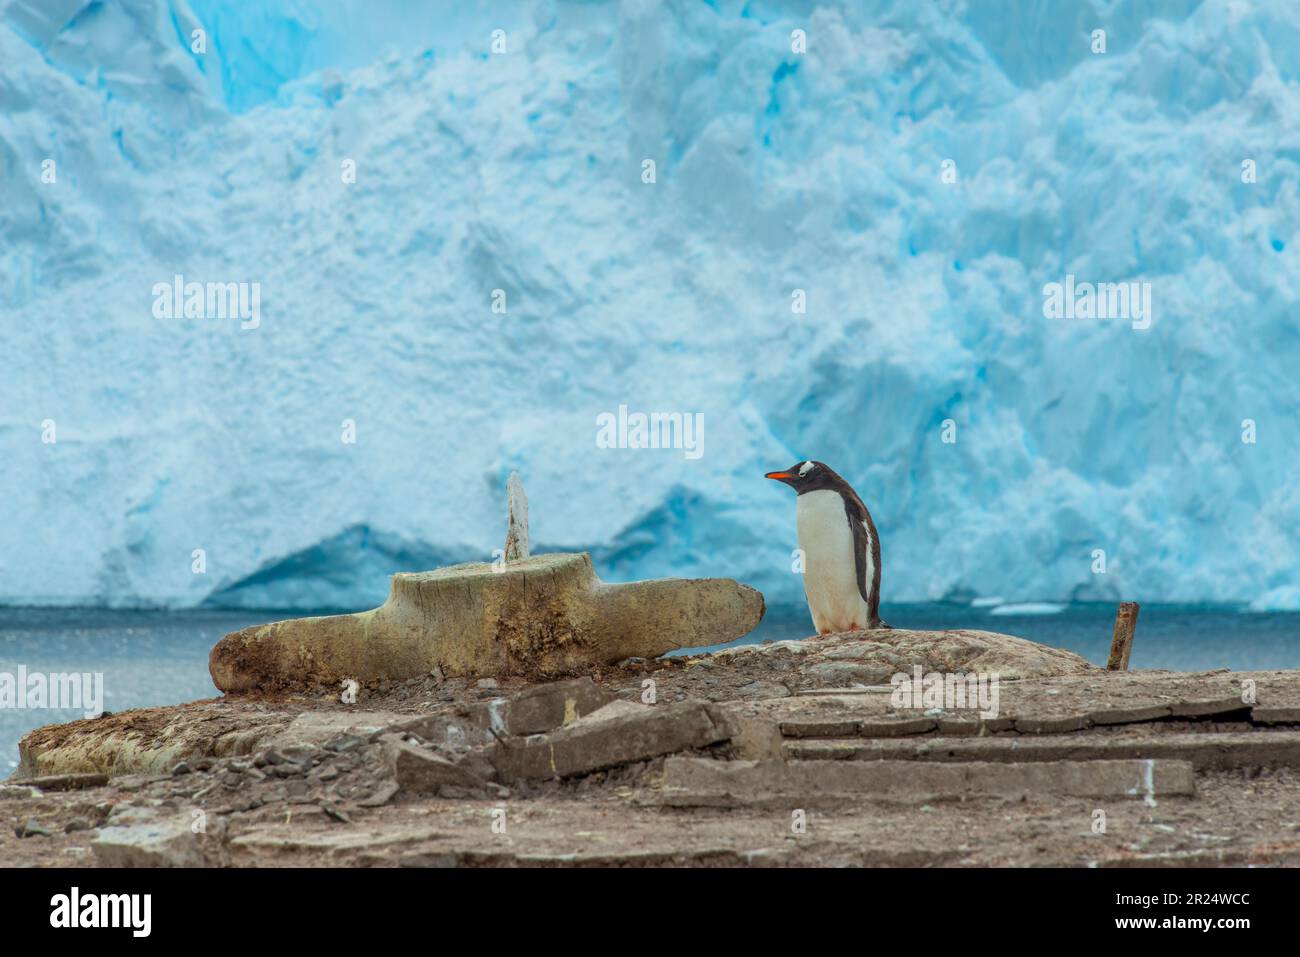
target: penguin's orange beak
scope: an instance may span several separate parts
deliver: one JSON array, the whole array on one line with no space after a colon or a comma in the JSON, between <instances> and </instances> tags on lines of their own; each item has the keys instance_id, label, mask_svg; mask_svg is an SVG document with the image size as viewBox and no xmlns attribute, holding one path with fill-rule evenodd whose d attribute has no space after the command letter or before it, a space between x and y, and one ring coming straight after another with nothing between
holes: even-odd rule
<instances>
[{"instance_id":1,"label":"penguin's orange beak","mask_svg":"<svg viewBox=\"0 0 1300 957\"><path fill-rule=\"evenodd\" d=\"M775 471L764 474L766 478L781 481L787 480L793 478L793 474L787 471Z\"/></svg>"}]
</instances>

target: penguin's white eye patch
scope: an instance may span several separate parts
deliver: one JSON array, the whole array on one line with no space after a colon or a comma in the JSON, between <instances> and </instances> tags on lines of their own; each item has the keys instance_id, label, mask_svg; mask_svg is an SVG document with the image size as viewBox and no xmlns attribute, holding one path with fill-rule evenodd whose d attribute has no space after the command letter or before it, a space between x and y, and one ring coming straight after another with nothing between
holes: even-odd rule
<instances>
[{"instance_id":1,"label":"penguin's white eye patch","mask_svg":"<svg viewBox=\"0 0 1300 957\"><path fill-rule=\"evenodd\" d=\"M812 461L806 461L800 468L798 474L801 477L806 476L810 471L816 467L816 464Z\"/></svg>"}]
</instances>

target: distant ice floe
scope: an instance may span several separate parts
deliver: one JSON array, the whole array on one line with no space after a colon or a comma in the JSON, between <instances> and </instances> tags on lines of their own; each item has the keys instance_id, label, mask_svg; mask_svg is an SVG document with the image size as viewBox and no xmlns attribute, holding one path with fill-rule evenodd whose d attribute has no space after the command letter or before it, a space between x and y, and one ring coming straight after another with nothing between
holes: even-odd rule
<instances>
[{"instance_id":1,"label":"distant ice floe","mask_svg":"<svg viewBox=\"0 0 1300 957\"><path fill-rule=\"evenodd\" d=\"M999 596L996 597L977 597L971 601L971 608L991 608L1005 604L1005 599Z\"/></svg>"},{"instance_id":2,"label":"distant ice floe","mask_svg":"<svg viewBox=\"0 0 1300 957\"><path fill-rule=\"evenodd\" d=\"M1300 585L1288 585L1272 589L1254 600L1243 610L1252 613L1291 611L1300 611Z\"/></svg>"},{"instance_id":3,"label":"distant ice floe","mask_svg":"<svg viewBox=\"0 0 1300 957\"><path fill-rule=\"evenodd\" d=\"M1029 602L1002 604L992 609L989 614L999 616L1031 616L1052 615L1060 613L1066 608L1066 604L1043 602Z\"/></svg>"}]
</instances>

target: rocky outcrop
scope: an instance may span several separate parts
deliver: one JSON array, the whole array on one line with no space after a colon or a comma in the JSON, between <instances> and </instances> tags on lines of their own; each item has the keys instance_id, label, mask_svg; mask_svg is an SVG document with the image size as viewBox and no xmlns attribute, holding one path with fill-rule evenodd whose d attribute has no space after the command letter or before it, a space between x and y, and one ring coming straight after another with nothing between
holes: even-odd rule
<instances>
[{"instance_id":1,"label":"rocky outcrop","mask_svg":"<svg viewBox=\"0 0 1300 957\"><path fill-rule=\"evenodd\" d=\"M917 666L924 672L998 674L1002 680L1046 676L1088 674L1100 671L1077 654L1008 635L976 630L924 631L899 629L839 633L760 645L743 645L717 652L711 657L719 664L742 667L755 663L753 656L767 659L770 668L774 659L786 658L792 662L806 687L845 687L888 684L893 676L900 673L911 675Z\"/></svg>"},{"instance_id":2,"label":"rocky outcrop","mask_svg":"<svg viewBox=\"0 0 1300 957\"><path fill-rule=\"evenodd\" d=\"M800 687L797 665L889 634L816 639L818 652L800 657L773 644L727 654L623 664L597 676L535 685L524 679L432 679L366 688L353 706L329 697L251 695L119 714L36 730L23 738L20 780L0 788L0 858L27 866L58 859L116 866L306 865L731 864L1124 864L1141 848L1141 862L1252 863L1296 864L1296 850L1286 829L1300 763L1300 672L1088 672L1006 680L993 715L959 704L899 703L890 686ZM1098 807L1120 822L1111 838L1087 829ZM1156 805L1191 832L1150 824ZM776 696L753 690L764 673L772 686L797 685ZM1002 642L975 641L951 646L982 649L966 665ZM1186 833L1203 833L1208 846L1188 849ZM804 822L815 837L803 842L790 827Z\"/></svg>"},{"instance_id":3,"label":"rocky outcrop","mask_svg":"<svg viewBox=\"0 0 1300 957\"><path fill-rule=\"evenodd\" d=\"M498 735L521 737L551 730L587 716L612 702L614 693L587 677L533 684L525 677L501 678L516 689L509 693L478 689L473 677L437 678L424 669L413 682L428 689L424 694L462 701L459 714L402 715L365 703L373 697L365 688L358 705L342 706L331 688L332 705L319 703L306 710L289 698L273 706L239 697L164 708L149 708L38 729L22 740L19 777L77 773L114 774L165 772L186 757L245 756L258 748L305 742L317 745L341 733L369 737L396 730L442 746L487 745ZM641 695L641 674L649 675L667 700L770 700L820 690L887 685L893 674L922 671L999 673L1002 678L1068 676L1084 679L1102 672L1074 654L1009 636L977 631L921 632L894 629L737 647L706 655L650 661L623 669L626 695ZM1167 707L1142 700L1155 717L1169 712ZM749 740L748 725L738 725L734 738ZM1051 718L1057 724L1077 719L1072 713ZM759 722L760 739L766 742L768 724ZM623 654L617 635L609 641ZM949 718L942 730L963 719ZM1004 702L1015 699L1004 688Z\"/></svg>"}]
</instances>

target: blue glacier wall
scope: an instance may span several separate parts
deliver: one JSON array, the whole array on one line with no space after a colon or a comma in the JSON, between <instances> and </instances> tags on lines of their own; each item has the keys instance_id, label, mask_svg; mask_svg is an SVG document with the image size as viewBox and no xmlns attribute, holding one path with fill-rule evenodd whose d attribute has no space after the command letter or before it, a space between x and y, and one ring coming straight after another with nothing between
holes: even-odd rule
<instances>
[{"instance_id":1,"label":"blue glacier wall","mask_svg":"<svg viewBox=\"0 0 1300 957\"><path fill-rule=\"evenodd\" d=\"M775 3L440 3L193 0L0 0L0 603L359 606L381 599L391 570L489 556L502 543L505 476L518 468L530 493L535 547L591 550L607 578L728 574L763 588L771 600L798 598L792 497L761 473L810 456L829 463L856 484L883 536L885 601L955 597L1237 602L1300 608L1299 222L1300 6L1286 0ZM1151 322L1045 318L1043 287L1066 279L1151 283ZM704 452L597 448L596 416L619 409L704 414ZM156 317L152 289L179 274L196 281L259 283L261 322ZM207 31L206 53L189 47L196 28Z\"/></svg>"}]
</instances>

